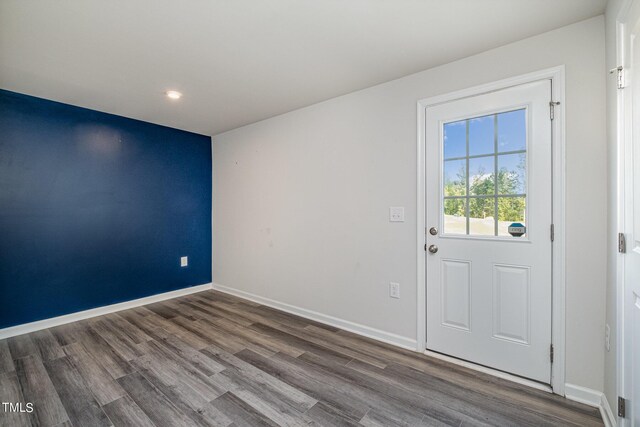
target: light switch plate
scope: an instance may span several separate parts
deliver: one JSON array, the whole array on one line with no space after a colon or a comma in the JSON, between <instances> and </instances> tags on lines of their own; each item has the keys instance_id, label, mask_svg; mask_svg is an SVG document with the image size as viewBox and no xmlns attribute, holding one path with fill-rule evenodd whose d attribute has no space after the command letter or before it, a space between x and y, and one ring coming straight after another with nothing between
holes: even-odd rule
<instances>
[{"instance_id":1,"label":"light switch plate","mask_svg":"<svg viewBox=\"0 0 640 427\"><path fill-rule=\"evenodd\" d=\"M390 282L389 285L389 297L399 299L400 297L400 283Z\"/></svg>"},{"instance_id":2,"label":"light switch plate","mask_svg":"<svg viewBox=\"0 0 640 427\"><path fill-rule=\"evenodd\" d=\"M390 207L389 210L389 218L390 222L404 222L404 207Z\"/></svg>"},{"instance_id":3,"label":"light switch plate","mask_svg":"<svg viewBox=\"0 0 640 427\"><path fill-rule=\"evenodd\" d=\"M180 258L180 265L181 267L185 267L188 266L188 257L186 256L184 256Z\"/></svg>"}]
</instances>

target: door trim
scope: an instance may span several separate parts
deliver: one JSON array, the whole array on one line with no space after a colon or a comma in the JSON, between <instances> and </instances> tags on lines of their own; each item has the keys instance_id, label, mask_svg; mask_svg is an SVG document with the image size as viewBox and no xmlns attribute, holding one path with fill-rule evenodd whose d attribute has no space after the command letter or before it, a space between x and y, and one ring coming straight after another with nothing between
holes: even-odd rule
<instances>
[{"instance_id":1,"label":"door trim","mask_svg":"<svg viewBox=\"0 0 640 427\"><path fill-rule=\"evenodd\" d=\"M426 258L424 249L426 225L426 184L425 179L426 169L426 139L425 132L427 107L500 90L527 83L548 79L552 81L552 100L561 103L555 107L555 114L552 127L552 216L555 228L552 262L552 344L554 348L554 358L551 375L551 387L554 393L564 395L565 389L565 212L565 67L563 65L539 71L420 100L417 103L417 244L417 351L426 352Z\"/></svg>"},{"instance_id":2,"label":"door trim","mask_svg":"<svg viewBox=\"0 0 640 427\"><path fill-rule=\"evenodd\" d=\"M632 97L629 93L631 88L627 82L623 82L623 88L616 91L615 142L617 151L616 162L616 188L617 202L615 207L616 211L616 232L626 232L627 225L625 217L626 213L627 195L625 186L627 177L626 153L632 152ZM616 381L616 390L619 396L627 398L630 394L630 384L626 381L627 355L629 351L630 332L625 329L625 254L618 253L616 257ZM630 54L628 41L629 31L629 25L640 18L640 6L638 0L622 0L616 20L616 65L621 65L628 71ZM618 417L621 426L631 425L631 419Z\"/></svg>"}]
</instances>

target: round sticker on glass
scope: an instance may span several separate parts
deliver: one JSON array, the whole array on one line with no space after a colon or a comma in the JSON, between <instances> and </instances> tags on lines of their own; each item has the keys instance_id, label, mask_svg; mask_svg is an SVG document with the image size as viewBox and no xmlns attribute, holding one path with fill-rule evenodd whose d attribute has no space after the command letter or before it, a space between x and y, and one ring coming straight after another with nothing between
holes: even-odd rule
<instances>
[{"instance_id":1,"label":"round sticker on glass","mask_svg":"<svg viewBox=\"0 0 640 427\"><path fill-rule=\"evenodd\" d=\"M526 227L521 223L515 222L517 223L513 223L508 226L508 231L510 235L516 237L520 237L526 233Z\"/></svg>"}]
</instances>

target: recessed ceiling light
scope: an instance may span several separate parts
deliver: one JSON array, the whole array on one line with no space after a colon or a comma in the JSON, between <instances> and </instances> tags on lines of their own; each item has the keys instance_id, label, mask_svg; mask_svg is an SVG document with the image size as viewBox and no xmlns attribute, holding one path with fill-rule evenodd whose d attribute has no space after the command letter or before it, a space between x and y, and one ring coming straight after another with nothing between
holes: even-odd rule
<instances>
[{"instance_id":1,"label":"recessed ceiling light","mask_svg":"<svg viewBox=\"0 0 640 427\"><path fill-rule=\"evenodd\" d=\"M180 99L182 97L182 93L178 91L172 90L170 90L165 92L166 96L171 99L174 100Z\"/></svg>"}]
</instances>

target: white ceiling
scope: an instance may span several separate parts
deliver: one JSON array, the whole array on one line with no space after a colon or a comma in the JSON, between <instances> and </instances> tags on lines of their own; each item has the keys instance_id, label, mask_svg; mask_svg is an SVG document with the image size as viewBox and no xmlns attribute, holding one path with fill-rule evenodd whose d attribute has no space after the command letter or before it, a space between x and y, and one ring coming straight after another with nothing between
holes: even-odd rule
<instances>
[{"instance_id":1,"label":"white ceiling","mask_svg":"<svg viewBox=\"0 0 640 427\"><path fill-rule=\"evenodd\" d=\"M0 88L33 95L205 134L212 135L298 108L445 63L603 13L606 0L187 0L1 0L0 5ZM166 89L177 89L185 94L181 100L172 103L162 95Z\"/></svg>"}]
</instances>

